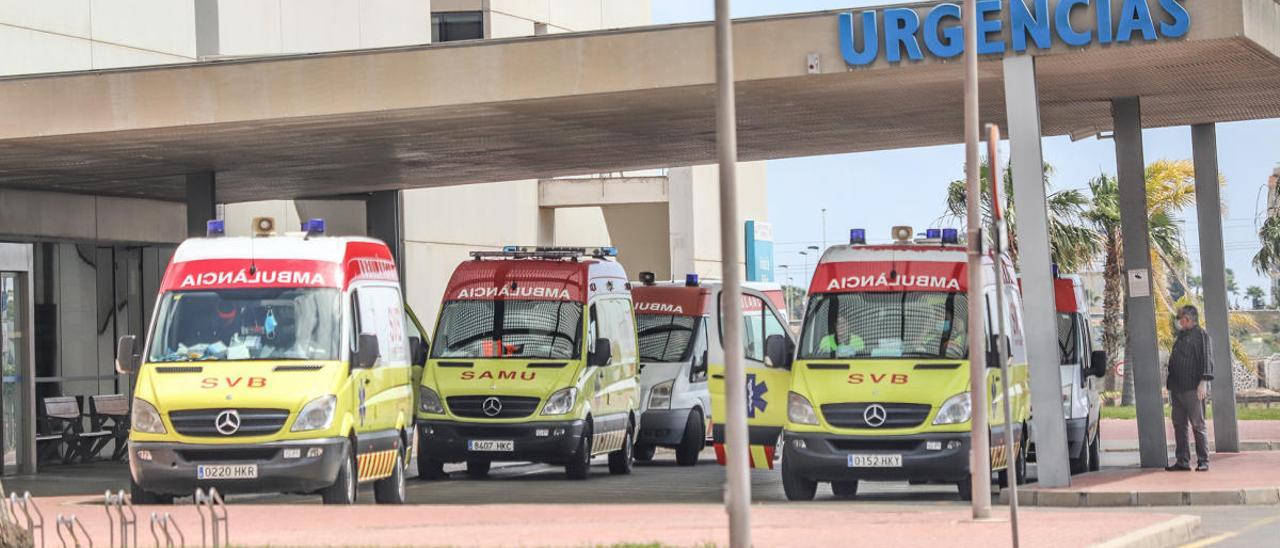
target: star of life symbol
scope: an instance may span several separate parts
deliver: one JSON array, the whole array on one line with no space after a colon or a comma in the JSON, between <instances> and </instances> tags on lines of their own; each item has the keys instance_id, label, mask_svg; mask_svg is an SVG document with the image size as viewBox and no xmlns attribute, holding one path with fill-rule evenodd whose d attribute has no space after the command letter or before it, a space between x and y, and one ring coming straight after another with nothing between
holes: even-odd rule
<instances>
[{"instance_id":1,"label":"star of life symbol","mask_svg":"<svg viewBox=\"0 0 1280 548\"><path fill-rule=\"evenodd\" d=\"M754 418L757 411L764 412L767 407L767 402L763 397L768 391L767 383L763 381L756 383L757 376L753 373L747 373L746 378L747 414L748 418Z\"/></svg>"}]
</instances>

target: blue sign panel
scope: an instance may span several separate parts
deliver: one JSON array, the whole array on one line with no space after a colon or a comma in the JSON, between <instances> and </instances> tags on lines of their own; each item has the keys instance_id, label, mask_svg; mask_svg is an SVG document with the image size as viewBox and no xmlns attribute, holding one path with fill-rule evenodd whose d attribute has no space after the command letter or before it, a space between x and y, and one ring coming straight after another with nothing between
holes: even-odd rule
<instances>
[{"instance_id":1,"label":"blue sign panel","mask_svg":"<svg viewBox=\"0 0 1280 548\"><path fill-rule=\"evenodd\" d=\"M771 282L775 281L774 272L773 236L771 223L749 220L745 224L745 230L746 280L751 281L758 281Z\"/></svg>"},{"instance_id":2,"label":"blue sign panel","mask_svg":"<svg viewBox=\"0 0 1280 548\"><path fill-rule=\"evenodd\" d=\"M1055 39L1066 45L1079 47L1091 44L1125 43L1135 39L1149 41L1186 36L1191 17L1179 0L1157 0L1154 11L1148 0L1060 0L1051 11L1047 0L1011 0L1008 13L1009 28L1007 44L999 35L1004 29L1003 0L982 0L977 3L977 53L982 54L1023 53L1031 46L1042 49L1050 48ZM953 58L962 54L964 47L960 5L952 3L943 3L930 8L922 22L916 10L909 8L891 8L839 14L839 39L843 59L851 66L867 65L881 57L890 62L900 62L904 59L921 61L926 54L938 58ZM1077 10L1091 10L1094 15L1087 24L1072 23L1071 16ZM1112 16L1113 1L1121 3L1118 19Z\"/></svg>"}]
</instances>

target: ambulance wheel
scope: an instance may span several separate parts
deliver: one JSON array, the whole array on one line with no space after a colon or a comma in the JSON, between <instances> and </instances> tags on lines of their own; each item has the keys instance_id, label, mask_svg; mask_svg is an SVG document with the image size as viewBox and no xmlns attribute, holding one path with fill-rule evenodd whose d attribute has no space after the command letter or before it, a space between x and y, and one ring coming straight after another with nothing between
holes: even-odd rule
<instances>
[{"instance_id":1,"label":"ambulance wheel","mask_svg":"<svg viewBox=\"0 0 1280 548\"><path fill-rule=\"evenodd\" d=\"M578 448L570 458L569 462L565 466L566 475L569 480L584 480L588 477L591 463L592 435L591 423L589 421L579 441Z\"/></svg>"},{"instance_id":2,"label":"ambulance wheel","mask_svg":"<svg viewBox=\"0 0 1280 548\"><path fill-rule=\"evenodd\" d=\"M609 454L608 463L610 473L616 475L624 475L629 474L633 471L634 461L633 427L630 421L629 421L625 431L623 443L621 448Z\"/></svg>"},{"instance_id":3,"label":"ambulance wheel","mask_svg":"<svg viewBox=\"0 0 1280 548\"><path fill-rule=\"evenodd\" d=\"M1092 442L1088 447L1088 451L1090 456L1089 471L1094 472L1099 471L1101 462L1100 453L1100 427Z\"/></svg>"},{"instance_id":4,"label":"ambulance wheel","mask_svg":"<svg viewBox=\"0 0 1280 548\"><path fill-rule=\"evenodd\" d=\"M175 498L173 495L163 495L147 491L143 489L130 478L130 499L132 504L137 505L165 505L172 504Z\"/></svg>"},{"instance_id":5,"label":"ambulance wheel","mask_svg":"<svg viewBox=\"0 0 1280 548\"><path fill-rule=\"evenodd\" d=\"M691 466L696 465L700 454L705 445L705 429L701 412L695 409L688 417L682 440L676 451L677 455L677 463L681 466Z\"/></svg>"},{"instance_id":6,"label":"ambulance wheel","mask_svg":"<svg viewBox=\"0 0 1280 548\"><path fill-rule=\"evenodd\" d=\"M466 464L466 472L468 477L472 479L483 479L487 478L491 467L491 461L469 460Z\"/></svg>"},{"instance_id":7,"label":"ambulance wheel","mask_svg":"<svg viewBox=\"0 0 1280 548\"><path fill-rule=\"evenodd\" d=\"M429 458L420 454L417 460L418 480L440 480L447 479L448 475L444 470L445 462Z\"/></svg>"},{"instance_id":8,"label":"ambulance wheel","mask_svg":"<svg viewBox=\"0 0 1280 548\"><path fill-rule=\"evenodd\" d=\"M349 442L346 446L346 457L340 467L334 484L322 490L321 493L324 504L345 505L350 505L355 503L357 497L358 483L357 467L354 452L354 445Z\"/></svg>"},{"instance_id":9,"label":"ambulance wheel","mask_svg":"<svg viewBox=\"0 0 1280 548\"><path fill-rule=\"evenodd\" d=\"M813 500L816 494L817 486L817 482L801 476L788 465L789 459L783 457L781 469L784 491L788 500L793 501L809 501Z\"/></svg>"},{"instance_id":10,"label":"ambulance wheel","mask_svg":"<svg viewBox=\"0 0 1280 548\"><path fill-rule=\"evenodd\" d=\"M656 452L656 446L648 444L636 445L633 450L636 462L649 463L654 457Z\"/></svg>"},{"instance_id":11,"label":"ambulance wheel","mask_svg":"<svg viewBox=\"0 0 1280 548\"><path fill-rule=\"evenodd\" d=\"M856 496L859 484L857 480L853 480L849 481L837 481L831 483L832 494L839 498L852 498Z\"/></svg>"},{"instance_id":12,"label":"ambulance wheel","mask_svg":"<svg viewBox=\"0 0 1280 548\"><path fill-rule=\"evenodd\" d=\"M972 478L966 478L957 482L957 489L960 500L965 501L972 501Z\"/></svg>"},{"instance_id":13,"label":"ambulance wheel","mask_svg":"<svg viewBox=\"0 0 1280 548\"><path fill-rule=\"evenodd\" d=\"M407 497L405 475L405 464L402 454L398 453L393 466L392 476L376 481L374 485L374 499L379 504L404 504Z\"/></svg>"}]
</instances>

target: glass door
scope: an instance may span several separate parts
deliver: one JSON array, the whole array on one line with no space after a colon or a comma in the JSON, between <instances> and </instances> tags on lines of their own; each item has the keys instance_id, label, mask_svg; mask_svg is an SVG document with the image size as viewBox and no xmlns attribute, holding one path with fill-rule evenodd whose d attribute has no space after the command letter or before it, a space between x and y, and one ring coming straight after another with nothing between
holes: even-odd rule
<instances>
[{"instance_id":1,"label":"glass door","mask_svg":"<svg viewBox=\"0 0 1280 548\"><path fill-rule=\"evenodd\" d=\"M23 314L25 303L24 286L21 282L21 274L14 272L0 272L0 436L2 442L4 474L18 472L21 458L25 458L25 439L23 432L24 405L22 376L24 371L25 337Z\"/></svg>"}]
</instances>

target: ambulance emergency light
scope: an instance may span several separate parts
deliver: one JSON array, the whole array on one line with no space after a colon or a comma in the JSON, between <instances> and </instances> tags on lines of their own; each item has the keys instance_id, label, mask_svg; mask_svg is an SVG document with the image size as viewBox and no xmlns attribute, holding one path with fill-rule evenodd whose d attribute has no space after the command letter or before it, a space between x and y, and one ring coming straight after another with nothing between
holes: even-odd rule
<instances>
[{"instance_id":1,"label":"ambulance emergency light","mask_svg":"<svg viewBox=\"0 0 1280 548\"><path fill-rule=\"evenodd\" d=\"M942 235L941 229L933 228L929 228L931 229L926 229L925 238L930 240L934 240L941 239Z\"/></svg>"},{"instance_id":2,"label":"ambulance emergency light","mask_svg":"<svg viewBox=\"0 0 1280 548\"><path fill-rule=\"evenodd\" d=\"M301 227L302 231L310 235L324 234L325 230L325 221L321 218L312 218L302 223Z\"/></svg>"},{"instance_id":3,"label":"ambulance emergency light","mask_svg":"<svg viewBox=\"0 0 1280 548\"><path fill-rule=\"evenodd\" d=\"M866 245L866 234L865 229L856 228L854 229L850 229L850 245Z\"/></svg>"},{"instance_id":4,"label":"ambulance emergency light","mask_svg":"<svg viewBox=\"0 0 1280 548\"><path fill-rule=\"evenodd\" d=\"M959 243L959 234L958 229L952 228L941 229L941 241L945 244L955 244Z\"/></svg>"},{"instance_id":5,"label":"ambulance emergency light","mask_svg":"<svg viewBox=\"0 0 1280 548\"><path fill-rule=\"evenodd\" d=\"M695 273L691 273L686 275L685 281L685 285L689 287L697 287L700 282L699 275Z\"/></svg>"},{"instance_id":6,"label":"ambulance emergency light","mask_svg":"<svg viewBox=\"0 0 1280 548\"><path fill-rule=\"evenodd\" d=\"M220 237L225 235L225 220L215 219L213 220L208 220L206 225L207 231L207 237Z\"/></svg>"}]
</instances>

